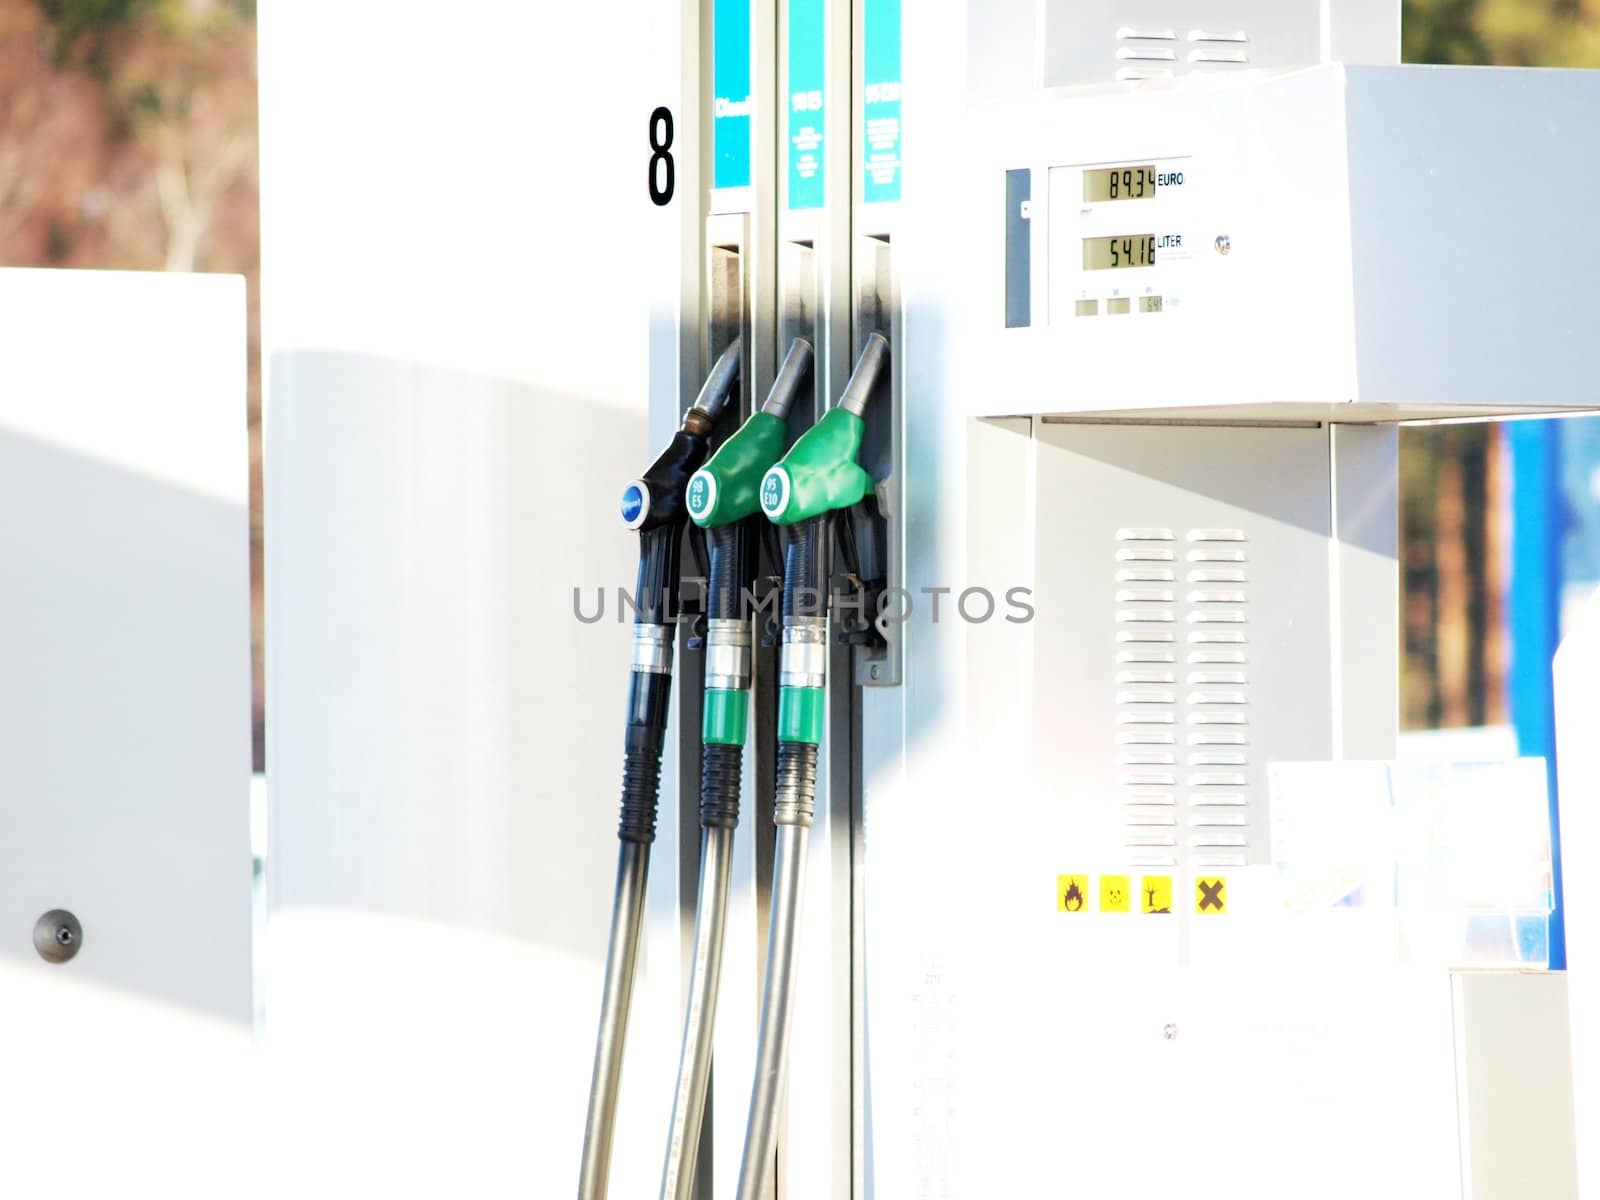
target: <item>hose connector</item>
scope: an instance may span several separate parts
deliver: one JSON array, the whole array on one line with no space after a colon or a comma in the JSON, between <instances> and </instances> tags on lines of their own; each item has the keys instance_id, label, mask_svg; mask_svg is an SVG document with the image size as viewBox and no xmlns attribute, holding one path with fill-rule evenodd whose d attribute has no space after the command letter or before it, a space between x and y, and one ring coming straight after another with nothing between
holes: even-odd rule
<instances>
[{"instance_id":1,"label":"hose connector","mask_svg":"<svg viewBox=\"0 0 1600 1200\"><path fill-rule=\"evenodd\" d=\"M810 378L813 356L810 344L799 337L792 342L772 388L760 410L753 414L688 482L687 501L689 517L703 528L719 527L754 515L760 510L760 484L765 472L781 457L786 433L786 417L803 384Z\"/></svg>"}]
</instances>

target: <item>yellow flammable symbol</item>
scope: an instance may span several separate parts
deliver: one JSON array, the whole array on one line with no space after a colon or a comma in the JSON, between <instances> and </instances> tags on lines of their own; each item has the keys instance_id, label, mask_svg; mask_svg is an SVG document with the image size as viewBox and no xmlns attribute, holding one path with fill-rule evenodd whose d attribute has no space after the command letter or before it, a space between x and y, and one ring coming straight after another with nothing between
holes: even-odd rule
<instances>
[{"instance_id":1,"label":"yellow flammable symbol","mask_svg":"<svg viewBox=\"0 0 1600 1200\"><path fill-rule=\"evenodd\" d=\"M1082 912L1088 910L1088 898L1089 876L1084 874L1067 874L1058 876L1057 899L1059 912Z\"/></svg>"}]
</instances>

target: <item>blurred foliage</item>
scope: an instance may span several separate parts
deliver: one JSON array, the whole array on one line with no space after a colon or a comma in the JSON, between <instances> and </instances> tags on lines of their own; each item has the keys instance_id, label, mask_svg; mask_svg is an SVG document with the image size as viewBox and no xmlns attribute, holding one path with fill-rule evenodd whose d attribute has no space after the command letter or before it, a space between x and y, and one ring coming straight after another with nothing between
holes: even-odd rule
<instances>
[{"instance_id":1,"label":"blurred foliage","mask_svg":"<svg viewBox=\"0 0 1600 1200\"><path fill-rule=\"evenodd\" d=\"M1594 67L1600 64L1600 0L1406 0L1403 5L1402 52L1405 62L1560 67Z\"/></svg>"}]
</instances>

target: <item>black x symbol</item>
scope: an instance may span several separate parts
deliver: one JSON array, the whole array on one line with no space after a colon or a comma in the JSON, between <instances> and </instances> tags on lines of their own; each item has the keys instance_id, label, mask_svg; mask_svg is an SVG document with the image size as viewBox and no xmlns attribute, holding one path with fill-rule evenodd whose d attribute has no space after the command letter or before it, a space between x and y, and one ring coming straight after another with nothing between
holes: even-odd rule
<instances>
[{"instance_id":1,"label":"black x symbol","mask_svg":"<svg viewBox=\"0 0 1600 1200\"><path fill-rule=\"evenodd\" d=\"M1224 905L1221 893L1225 885L1225 880L1218 880L1214 883L1209 884L1202 880L1197 882L1202 895L1197 908L1202 911L1208 908L1213 908L1219 911L1223 911Z\"/></svg>"}]
</instances>

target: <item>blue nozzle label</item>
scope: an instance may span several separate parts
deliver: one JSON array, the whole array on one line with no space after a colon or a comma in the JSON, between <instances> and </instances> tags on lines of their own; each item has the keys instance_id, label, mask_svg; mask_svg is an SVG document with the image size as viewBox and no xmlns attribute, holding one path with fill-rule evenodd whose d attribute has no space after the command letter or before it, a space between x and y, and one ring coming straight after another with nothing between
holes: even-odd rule
<instances>
[{"instance_id":1,"label":"blue nozzle label","mask_svg":"<svg viewBox=\"0 0 1600 1200\"><path fill-rule=\"evenodd\" d=\"M791 483L787 470L780 464L771 468L763 478L760 494L761 507L766 516L775 519L780 516L788 506L791 489Z\"/></svg>"},{"instance_id":2,"label":"blue nozzle label","mask_svg":"<svg viewBox=\"0 0 1600 1200\"><path fill-rule=\"evenodd\" d=\"M621 505L621 517L628 528L635 528L641 524L648 509L648 491L642 482L635 482L628 485L622 496Z\"/></svg>"},{"instance_id":3,"label":"blue nozzle label","mask_svg":"<svg viewBox=\"0 0 1600 1200\"><path fill-rule=\"evenodd\" d=\"M702 469L691 477L686 493L687 508L692 518L698 520L707 516L713 508L716 500L717 487L715 477Z\"/></svg>"}]
</instances>

